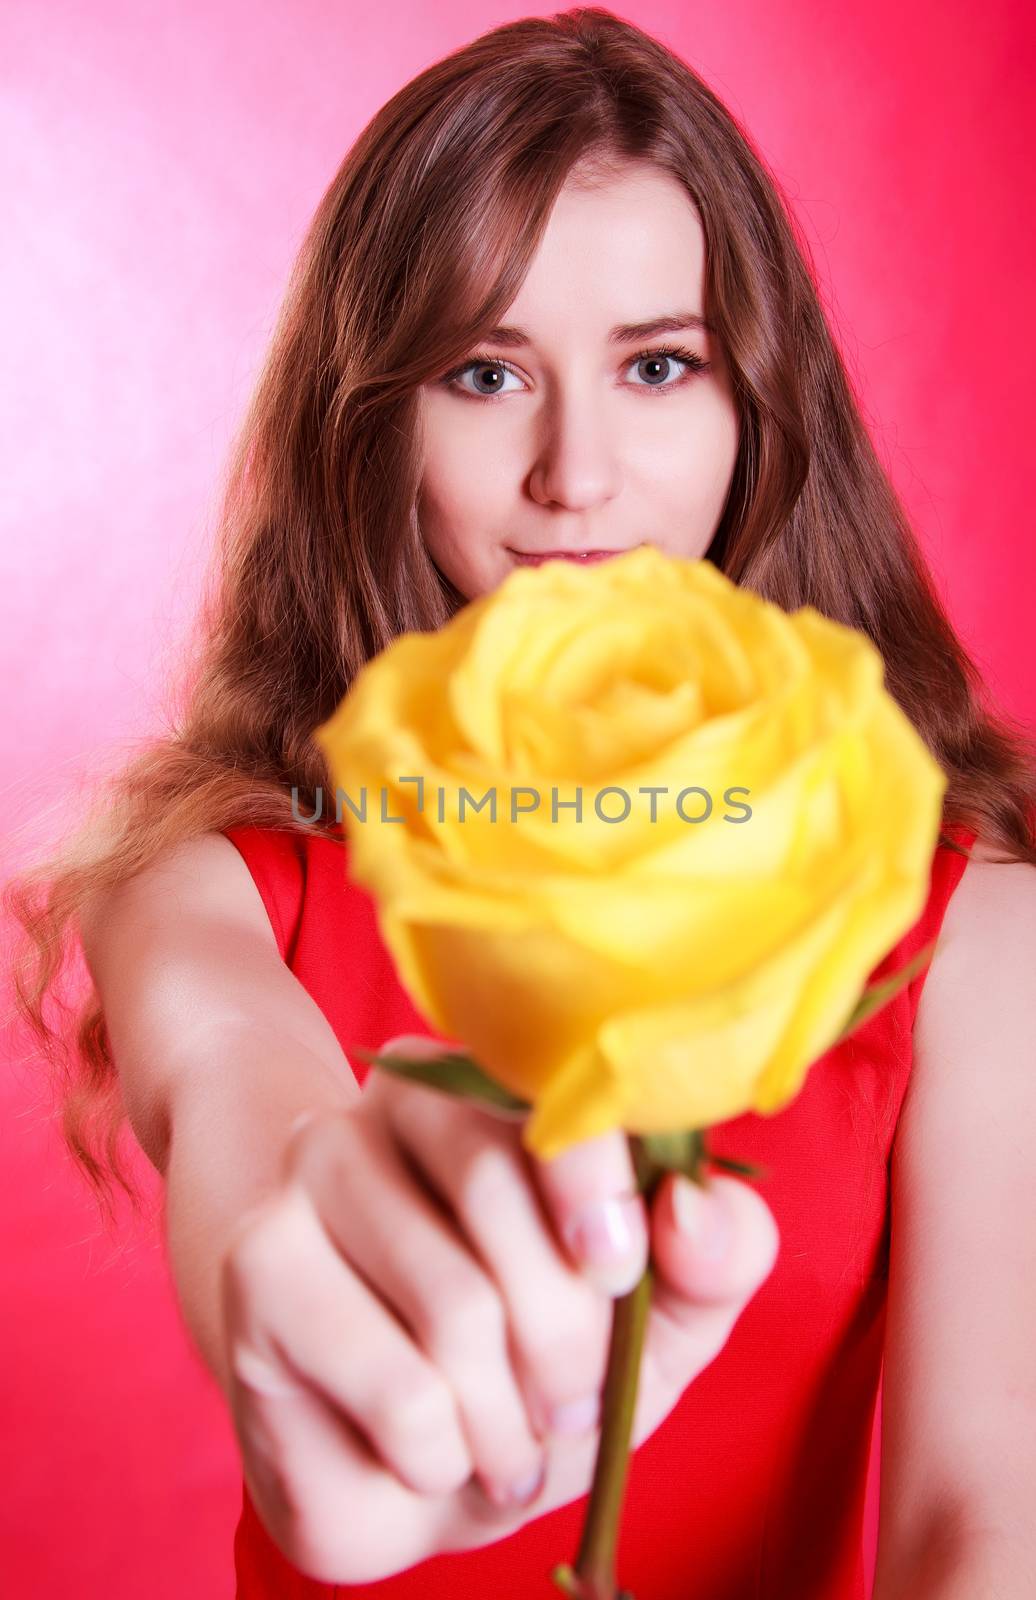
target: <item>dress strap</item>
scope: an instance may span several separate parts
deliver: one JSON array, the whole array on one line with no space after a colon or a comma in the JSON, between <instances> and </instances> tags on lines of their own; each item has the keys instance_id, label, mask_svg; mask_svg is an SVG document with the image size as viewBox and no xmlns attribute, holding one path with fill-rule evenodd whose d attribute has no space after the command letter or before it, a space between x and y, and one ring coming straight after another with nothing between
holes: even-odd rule
<instances>
[{"instance_id":1,"label":"dress strap","mask_svg":"<svg viewBox=\"0 0 1036 1600\"><path fill-rule=\"evenodd\" d=\"M290 965L293 959L305 889L306 872L305 838L293 831L246 826L222 830L243 857L264 902L282 959Z\"/></svg>"}]
</instances>

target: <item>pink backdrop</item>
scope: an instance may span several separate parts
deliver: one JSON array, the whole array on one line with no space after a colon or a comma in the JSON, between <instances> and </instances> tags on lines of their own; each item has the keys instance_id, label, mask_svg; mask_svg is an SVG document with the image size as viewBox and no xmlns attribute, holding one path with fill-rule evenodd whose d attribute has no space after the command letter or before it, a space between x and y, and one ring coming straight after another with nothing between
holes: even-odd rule
<instances>
[{"instance_id":1,"label":"pink backdrop","mask_svg":"<svg viewBox=\"0 0 1036 1600\"><path fill-rule=\"evenodd\" d=\"M44 7L6 2L0 151L4 174L2 471L7 529L2 548L0 679L4 684L5 871L60 827L87 782L156 722L165 670L194 606L220 469L306 222L345 150L376 107L433 58L525 8L479 3L356 8L311 0L140 5L130 0L52 0ZM1036 661L1030 646L1036 570L1026 475L1033 326L1028 267L1033 255L1032 208L1024 202L1030 160L1032 29L1021 0L947 7L932 0L848 8L802 0L633 4L621 9L696 66L750 130L787 188L812 240L827 302L880 449L918 525L954 619L1008 710L1036 722ZM218 1393L181 1332L156 1229L128 1228L113 1247L67 1166L21 1044L5 1083L1 1179L8 1246L2 1258L0 1559L8 1592L41 1600L166 1600L229 1596L239 1480L232 1433ZM142 1158L138 1167L154 1198L158 1183Z\"/></svg>"}]
</instances>

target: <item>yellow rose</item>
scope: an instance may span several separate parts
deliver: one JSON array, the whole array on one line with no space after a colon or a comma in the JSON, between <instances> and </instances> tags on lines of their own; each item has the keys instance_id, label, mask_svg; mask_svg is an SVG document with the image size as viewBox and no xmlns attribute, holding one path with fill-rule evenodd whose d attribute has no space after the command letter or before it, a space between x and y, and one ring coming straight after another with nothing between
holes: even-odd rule
<instances>
[{"instance_id":1,"label":"yellow rose","mask_svg":"<svg viewBox=\"0 0 1036 1600\"><path fill-rule=\"evenodd\" d=\"M731 582L709 562L674 559L645 546L597 565L551 562L518 570L436 632L405 634L364 667L334 715L315 732L339 796L349 840L349 874L375 897L382 935L413 1000L443 1035L461 1039L491 1077L534 1106L523 1136L541 1158L614 1127L641 1134L703 1128L750 1110L772 1114L797 1093L809 1067L836 1039L873 969L923 910L946 778L884 686L882 659L868 638L805 607L792 615Z\"/></svg>"}]
</instances>

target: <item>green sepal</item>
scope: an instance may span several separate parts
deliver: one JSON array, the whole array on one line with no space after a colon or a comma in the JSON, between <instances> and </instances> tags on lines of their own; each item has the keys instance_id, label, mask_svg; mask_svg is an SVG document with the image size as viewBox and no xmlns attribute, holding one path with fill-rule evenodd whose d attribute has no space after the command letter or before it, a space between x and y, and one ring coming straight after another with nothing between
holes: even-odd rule
<instances>
[{"instance_id":1,"label":"green sepal","mask_svg":"<svg viewBox=\"0 0 1036 1600\"><path fill-rule=\"evenodd\" d=\"M705 1152L704 1132L698 1129L638 1134L637 1139L651 1167L658 1170L677 1170L693 1178L697 1181Z\"/></svg>"},{"instance_id":2,"label":"green sepal","mask_svg":"<svg viewBox=\"0 0 1036 1600\"><path fill-rule=\"evenodd\" d=\"M685 1130L637 1135L637 1143L642 1151L641 1160L645 1165L642 1176L647 1176L649 1172L657 1175L666 1170L678 1170L696 1182L703 1182L705 1166L716 1166L750 1178L763 1178L767 1176L766 1168L719 1155L709 1151L706 1140L707 1129Z\"/></svg>"},{"instance_id":3,"label":"green sepal","mask_svg":"<svg viewBox=\"0 0 1036 1600\"><path fill-rule=\"evenodd\" d=\"M865 988L844 1026L833 1042L837 1045L872 1015L879 1010L913 979L915 975L928 964L938 943L934 939L916 953L902 968L878 983Z\"/></svg>"},{"instance_id":4,"label":"green sepal","mask_svg":"<svg viewBox=\"0 0 1036 1600\"><path fill-rule=\"evenodd\" d=\"M528 1103L513 1095L491 1078L479 1064L465 1053L451 1052L427 1059L375 1053L353 1046L352 1054L374 1066L447 1093L491 1106L494 1110L515 1114L524 1114L532 1109Z\"/></svg>"}]
</instances>

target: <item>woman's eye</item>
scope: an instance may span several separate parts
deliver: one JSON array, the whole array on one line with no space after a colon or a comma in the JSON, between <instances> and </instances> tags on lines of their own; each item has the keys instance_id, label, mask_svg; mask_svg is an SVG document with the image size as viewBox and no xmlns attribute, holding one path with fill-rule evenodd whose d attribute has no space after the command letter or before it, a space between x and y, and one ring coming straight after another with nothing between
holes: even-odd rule
<instances>
[{"instance_id":1,"label":"woman's eye","mask_svg":"<svg viewBox=\"0 0 1036 1600\"><path fill-rule=\"evenodd\" d=\"M637 386L659 388L674 388L695 372L705 371L708 363L691 351L674 349L658 349L639 353L633 358L630 364L634 369L644 369L644 382L633 384ZM672 378L675 363L686 370Z\"/></svg>"},{"instance_id":2,"label":"woman's eye","mask_svg":"<svg viewBox=\"0 0 1036 1600\"><path fill-rule=\"evenodd\" d=\"M627 362L626 369L642 370L642 378L632 382L630 386L669 390L677 387L697 373L707 371L709 363L692 351L669 347L638 352ZM505 362L487 355L476 355L446 375L443 381L446 386L458 388L463 393L478 399L489 399L515 390L506 388L506 378L512 377L520 390L523 381ZM471 373L474 388L460 382Z\"/></svg>"},{"instance_id":3,"label":"woman's eye","mask_svg":"<svg viewBox=\"0 0 1036 1600\"><path fill-rule=\"evenodd\" d=\"M514 377L520 388L521 383L517 376L503 362L485 357L476 357L455 370L447 376L446 382L450 385L458 384L462 391L477 398L490 398L498 394L510 392L503 386L507 376ZM459 384L459 380L471 373L479 384L485 383L485 387L469 388Z\"/></svg>"}]
</instances>

